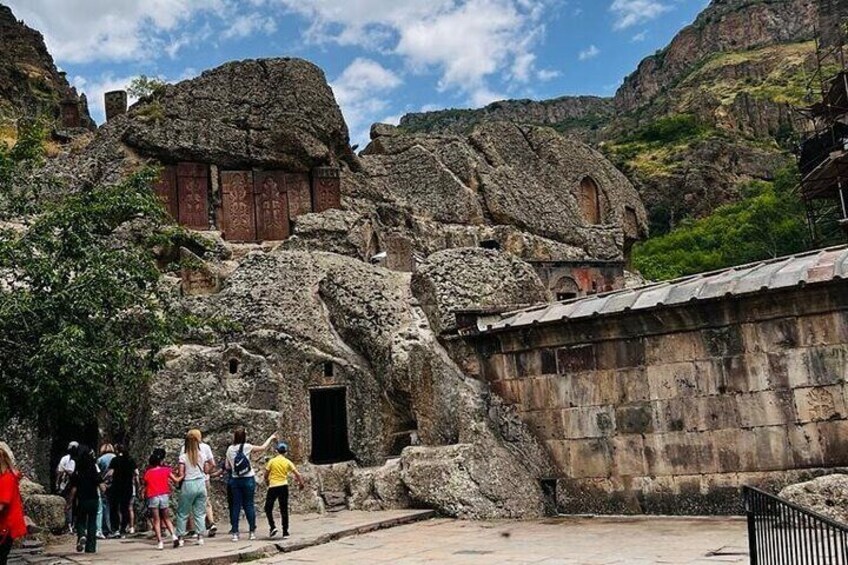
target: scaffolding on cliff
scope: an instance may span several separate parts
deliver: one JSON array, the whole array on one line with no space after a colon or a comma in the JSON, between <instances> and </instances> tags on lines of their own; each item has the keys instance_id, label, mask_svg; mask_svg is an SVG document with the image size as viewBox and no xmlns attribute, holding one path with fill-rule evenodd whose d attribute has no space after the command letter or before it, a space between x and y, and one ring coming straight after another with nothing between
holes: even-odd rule
<instances>
[{"instance_id":1,"label":"scaffolding on cliff","mask_svg":"<svg viewBox=\"0 0 848 565\"><path fill-rule=\"evenodd\" d=\"M848 74L846 40L846 26L848 15L844 0L820 0L820 27L816 41L816 67L808 83L808 106L796 108L797 116L804 122L796 129L805 133L798 149L798 165L801 177L799 192L805 206L812 243L817 247L848 238Z\"/></svg>"}]
</instances>

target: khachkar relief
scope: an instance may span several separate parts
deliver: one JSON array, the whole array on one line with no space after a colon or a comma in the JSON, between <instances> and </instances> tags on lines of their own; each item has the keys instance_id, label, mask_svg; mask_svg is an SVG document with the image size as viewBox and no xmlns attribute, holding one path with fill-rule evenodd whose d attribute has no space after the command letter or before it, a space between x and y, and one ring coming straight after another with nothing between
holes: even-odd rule
<instances>
[{"instance_id":1,"label":"khachkar relief","mask_svg":"<svg viewBox=\"0 0 848 565\"><path fill-rule=\"evenodd\" d=\"M221 175L223 219L222 226L225 238L234 241L252 241L256 239L256 228L254 212L254 207L252 173L248 171L223 171Z\"/></svg>"},{"instance_id":2,"label":"khachkar relief","mask_svg":"<svg viewBox=\"0 0 848 565\"><path fill-rule=\"evenodd\" d=\"M254 176L256 205L257 211L257 235L259 240L282 240L288 238L290 233L289 224L289 217L288 196L285 184L285 176L280 172L257 172Z\"/></svg>"},{"instance_id":3,"label":"khachkar relief","mask_svg":"<svg viewBox=\"0 0 848 565\"><path fill-rule=\"evenodd\" d=\"M179 223L192 229L205 230L209 228L208 199L208 168L205 164L193 163L178 163L177 168L177 174L179 205Z\"/></svg>"},{"instance_id":4,"label":"khachkar relief","mask_svg":"<svg viewBox=\"0 0 848 565\"><path fill-rule=\"evenodd\" d=\"M322 212L329 209L341 207L340 198L340 170L334 167L318 167L313 170L312 176L312 180L314 207L315 212Z\"/></svg>"},{"instance_id":5,"label":"khachkar relief","mask_svg":"<svg viewBox=\"0 0 848 565\"><path fill-rule=\"evenodd\" d=\"M822 420L827 420L839 415L837 412L835 399L833 394L829 391L821 388L812 388L807 394L807 402L810 419L815 421Z\"/></svg>"}]
</instances>

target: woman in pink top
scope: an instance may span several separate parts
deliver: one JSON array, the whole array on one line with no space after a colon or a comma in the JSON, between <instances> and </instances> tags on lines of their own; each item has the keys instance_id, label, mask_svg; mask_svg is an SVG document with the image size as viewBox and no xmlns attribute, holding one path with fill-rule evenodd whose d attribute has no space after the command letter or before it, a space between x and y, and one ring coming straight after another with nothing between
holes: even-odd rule
<instances>
[{"instance_id":1,"label":"woman in pink top","mask_svg":"<svg viewBox=\"0 0 848 565\"><path fill-rule=\"evenodd\" d=\"M171 492L170 481L176 481L171 468L162 464L166 454L164 449L156 448L150 458L148 468L144 475L143 480L145 487L145 496L147 500L147 504L152 516L153 526L157 541L157 549L162 550L164 546L161 534L161 524L163 523L174 540L178 540L168 513L170 492Z\"/></svg>"}]
</instances>

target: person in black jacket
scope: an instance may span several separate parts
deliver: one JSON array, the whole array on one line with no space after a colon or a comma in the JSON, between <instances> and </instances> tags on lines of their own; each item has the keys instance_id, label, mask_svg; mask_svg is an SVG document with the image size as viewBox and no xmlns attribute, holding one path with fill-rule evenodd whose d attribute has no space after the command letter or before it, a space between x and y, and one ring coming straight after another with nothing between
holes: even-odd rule
<instances>
[{"instance_id":1,"label":"person in black jacket","mask_svg":"<svg viewBox=\"0 0 848 565\"><path fill-rule=\"evenodd\" d=\"M103 481L99 468L97 467L95 454L89 447L80 445L78 451L74 471L70 479L70 493L69 498L71 506L76 505L76 520L77 544L76 548L78 552L95 553L97 540L97 517Z\"/></svg>"},{"instance_id":2,"label":"person in black jacket","mask_svg":"<svg viewBox=\"0 0 848 565\"><path fill-rule=\"evenodd\" d=\"M112 514L111 526L113 530L118 528L122 537L128 533L133 534L130 506L133 498L138 478L138 468L136 463L122 444L114 444L116 455L110 462L111 476L112 481L110 489L110 510Z\"/></svg>"}]
</instances>

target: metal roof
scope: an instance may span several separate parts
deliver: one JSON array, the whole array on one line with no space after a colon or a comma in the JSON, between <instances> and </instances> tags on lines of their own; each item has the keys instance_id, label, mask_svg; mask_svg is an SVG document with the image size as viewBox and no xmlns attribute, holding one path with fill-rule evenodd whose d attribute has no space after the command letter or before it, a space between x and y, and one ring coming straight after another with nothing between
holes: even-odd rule
<instances>
[{"instance_id":1,"label":"metal roof","mask_svg":"<svg viewBox=\"0 0 848 565\"><path fill-rule=\"evenodd\" d=\"M697 301L736 296L844 279L848 279L848 245L844 245L730 268L681 278L630 289L626 289L544 305L507 313L481 316L477 321L477 331L481 333L503 331L513 328L644 310L660 306L673 306Z\"/></svg>"}]
</instances>

